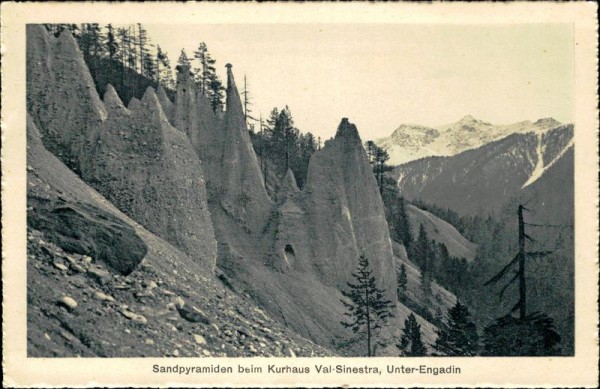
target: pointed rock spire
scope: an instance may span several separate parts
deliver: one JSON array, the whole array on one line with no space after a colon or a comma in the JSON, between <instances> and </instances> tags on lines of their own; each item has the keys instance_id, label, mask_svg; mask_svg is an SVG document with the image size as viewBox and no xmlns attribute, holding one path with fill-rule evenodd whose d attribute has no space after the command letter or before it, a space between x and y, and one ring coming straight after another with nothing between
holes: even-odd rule
<instances>
[{"instance_id":1,"label":"pointed rock spire","mask_svg":"<svg viewBox=\"0 0 600 389\"><path fill-rule=\"evenodd\" d=\"M299 189L293 172L289 169L288 169L281 186L279 196L282 198L288 197L290 195L299 192Z\"/></svg>"},{"instance_id":2,"label":"pointed rock spire","mask_svg":"<svg viewBox=\"0 0 600 389\"><path fill-rule=\"evenodd\" d=\"M174 123L175 106L167 95L165 90L162 85L159 85L156 93L159 101L166 116L170 123Z\"/></svg>"},{"instance_id":3,"label":"pointed rock spire","mask_svg":"<svg viewBox=\"0 0 600 389\"><path fill-rule=\"evenodd\" d=\"M243 120L243 115L244 115L240 96L237 89L234 78L232 70L232 65L228 63L224 66L227 68L227 78L226 101L226 109L225 116L234 117L241 117Z\"/></svg>"},{"instance_id":4,"label":"pointed rock spire","mask_svg":"<svg viewBox=\"0 0 600 389\"><path fill-rule=\"evenodd\" d=\"M298 185L296 182L296 178L294 175L294 171L293 173L291 169L288 169L287 173L285 173L285 177L283 178L283 182L281 186L282 190L287 193L292 193L297 192L301 189L298 189Z\"/></svg>"},{"instance_id":5,"label":"pointed rock spire","mask_svg":"<svg viewBox=\"0 0 600 389\"><path fill-rule=\"evenodd\" d=\"M172 106L173 104L167 95L165 90L162 85L159 85L156 94L163 108Z\"/></svg>"},{"instance_id":6,"label":"pointed rock spire","mask_svg":"<svg viewBox=\"0 0 600 389\"><path fill-rule=\"evenodd\" d=\"M356 126L348 121L348 118L342 118L337 130L335 137L335 139L343 139L356 142L361 145L360 137Z\"/></svg>"},{"instance_id":7,"label":"pointed rock spire","mask_svg":"<svg viewBox=\"0 0 600 389\"><path fill-rule=\"evenodd\" d=\"M110 84L108 84L105 91L103 99L104 104L110 115L111 114L128 114L128 112L113 86Z\"/></svg>"},{"instance_id":8,"label":"pointed rock spire","mask_svg":"<svg viewBox=\"0 0 600 389\"><path fill-rule=\"evenodd\" d=\"M75 51L80 52L79 47L75 39L70 31L71 30L64 28L58 37L58 43L62 46L61 49L64 50Z\"/></svg>"},{"instance_id":9,"label":"pointed rock spire","mask_svg":"<svg viewBox=\"0 0 600 389\"><path fill-rule=\"evenodd\" d=\"M145 108L147 116L155 121L163 122L168 122L168 121L156 94L152 87L148 87L145 92L143 96L141 101L141 105Z\"/></svg>"},{"instance_id":10,"label":"pointed rock spire","mask_svg":"<svg viewBox=\"0 0 600 389\"><path fill-rule=\"evenodd\" d=\"M130 112L137 112L141 107L141 102L137 98L133 97L130 101L127 107Z\"/></svg>"}]
</instances>

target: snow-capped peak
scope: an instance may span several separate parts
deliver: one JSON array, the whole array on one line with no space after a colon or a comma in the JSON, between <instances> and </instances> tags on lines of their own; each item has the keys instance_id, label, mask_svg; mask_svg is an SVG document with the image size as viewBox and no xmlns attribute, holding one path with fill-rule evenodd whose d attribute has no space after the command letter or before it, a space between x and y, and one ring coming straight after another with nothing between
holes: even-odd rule
<instances>
[{"instance_id":1,"label":"snow-capped peak","mask_svg":"<svg viewBox=\"0 0 600 389\"><path fill-rule=\"evenodd\" d=\"M429 127L412 124L403 124L397 127L391 136L375 140L376 144L386 149L390 156L390 163L397 165L421 158L432 156L451 156L467 150L476 148L493 141L501 139L514 133L521 133L534 132L538 133L545 132L549 129L561 125L561 123L552 118L543 118L534 123L530 121L524 121L508 125L495 125L476 118L471 115L466 115L457 122L436 127Z\"/></svg>"}]
</instances>

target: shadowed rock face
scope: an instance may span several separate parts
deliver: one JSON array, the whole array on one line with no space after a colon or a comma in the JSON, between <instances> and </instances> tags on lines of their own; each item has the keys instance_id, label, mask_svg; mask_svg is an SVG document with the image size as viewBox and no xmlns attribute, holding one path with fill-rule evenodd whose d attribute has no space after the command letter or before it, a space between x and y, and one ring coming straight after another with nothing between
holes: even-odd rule
<instances>
[{"instance_id":1,"label":"shadowed rock face","mask_svg":"<svg viewBox=\"0 0 600 389\"><path fill-rule=\"evenodd\" d=\"M199 91L190 73L190 68L182 68L178 71L177 78L177 84L176 99L174 104L171 108L169 98L162 98L160 93L159 98L166 113L173 112L169 119L173 126L187 135L196 152L201 160L206 163L212 155L212 149L211 145L216 141L218 126L218 118L214 113L207 98ZM206 175L210 174L209 168Z\"/></svg>"},{"instance_id":2,"label":"shadowed rock face","mask_svg":"<svg viewBox=\"0 0 600 389\"><path fill-rule=\"evenodd\" d=\"M30 197L28 201L28 223L34 229L47 231L48 240L66 251L89 256L103 262L113 270L124 275L131 273L143 259L147 251L146 245L136 234L134 229L112 215L96 207L86 204L68 203L64 201L51 201Z\"/></svg>"},{"instance_id":3,"label":"shadowed rock face","mask_svg":"<svg viewBox=\"0 0 600 389\"><path fill-rule=\"evenodd\" d=\"M181 249L200 263L212 268L216 260L216 243L207 204L207 198L201 164L186 135L171 127L154 91L150 87L141 101L133 98L126 109L112 87L108 86L105 95L105 105L98 97L92 79L74 40L67 30L58 38L50 37L41 26L28 26L28 60L27 64L28 84L27 97L29 110L42 135L42 140L51 151L120 209L150 230Z\"/></svg>"},{"instance_id":4,"label":"shadowed rock face","mask_svg":"<svg viewBox=\"0 0 600 389\"><path fill-rule=\"evenodd\" d=\"M70 168L78 173L87 148L86 134L98 128L106 116L106 112L96 92L92 78L76 43L70 32L65 30L58 38L49 35L42 25L27 25L27 109L42 133L44 145ZM65 85L70 90L65 93Z\"/></svg>"},{"instance_id":5,"label":"shadowed rock face","mask_svg":"<svg viewBox=\"0 0 600 389\"><path fill-rule=\"evenodd\" d=\"M220 191L220 203L222 207L246 223L251 230L261 231L270 211L271 203L266 191L255 152L253 150L245 120L241 102L230 65L228 65L227 72L226 109L221 127L222 129L219 160L213 161L217 163L219 173Z\"/></svg>"}]
</instances>

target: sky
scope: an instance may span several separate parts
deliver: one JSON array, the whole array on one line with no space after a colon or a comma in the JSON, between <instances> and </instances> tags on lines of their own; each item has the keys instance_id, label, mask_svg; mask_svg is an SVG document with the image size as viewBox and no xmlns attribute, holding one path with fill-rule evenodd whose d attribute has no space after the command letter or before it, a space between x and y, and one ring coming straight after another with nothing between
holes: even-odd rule
<instances>
[{"instance_id":1,"label":"sky","mask_svg":"<svg viewBox=\"0 0 600 389\"><path fill-rule=\"evenodd\" d=\"M572 26L567 24L440 25L392 24L217 24L192 25L145 24L152 42L168 52L172 65L176 63L183 47L190 58L200 42L205 42L216 63L219 75L225 81L225 63L231 63L238 88L241 90L245 74L253 106L253 115L266 117L273 107L289 106L296 125L303 133L308 131L325 139L333 136L342 117L346 117L357 126L363 140L388 136L401 124L407 123L436 126L454 122L468 114L493 124L507 124L551 116L562 122L572 122L574 105L574 52Z\"/></svg>"}]
</instances>

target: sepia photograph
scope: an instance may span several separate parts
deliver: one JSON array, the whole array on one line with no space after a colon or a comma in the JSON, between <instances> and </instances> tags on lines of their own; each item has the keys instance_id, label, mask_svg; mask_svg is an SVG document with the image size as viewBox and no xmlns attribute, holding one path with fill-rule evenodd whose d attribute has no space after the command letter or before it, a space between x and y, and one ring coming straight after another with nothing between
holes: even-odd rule
<instances>
[{"instance_id":1,"label":"sepia photograph","mask_svg":"<svg viewBox=\"0 0 600 389\"><path fill-rule=\"evenodd\" d=\"M460 379L480 363L518 363L528 356L541 363L579 357L596 366L584 376L597 376L597 117L580 113L578 31L566 21L477 23L353 20L253 22L204 15L196 22L107 14L28 20L20 24L23 63L22 108L23 207L22 254L10 259L3 249L3 261L19 262L23 272L21 318L25 359L34 363L58 363L74 359L112 363L129 360L141 363L149 386L174 376L235 377L208 386L232 385L256 374L273 383L285 374L294 377L294 385L332 384L406 386L401 376L443 386L445 376L465 385L506 384L501 374L476 382ZM586 201L580 185L585 174L592 179ZM584 320L596 333L575 330ZM333 381L302 381L313 374ZM587 343L595 357L579 347ZM588 311L575 309L587 301Z\"/></svg>"}]
</instances>

